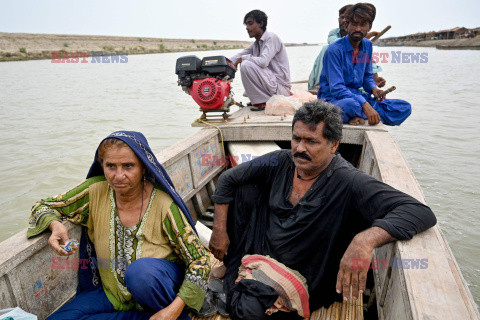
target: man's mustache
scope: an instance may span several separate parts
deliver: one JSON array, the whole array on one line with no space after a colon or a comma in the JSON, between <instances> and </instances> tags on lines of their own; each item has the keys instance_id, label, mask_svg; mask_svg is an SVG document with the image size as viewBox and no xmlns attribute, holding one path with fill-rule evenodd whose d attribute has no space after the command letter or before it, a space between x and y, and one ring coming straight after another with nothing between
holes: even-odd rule
<instances>
[{"instance_id":1,"label":"man's mustache","mask_svg":"<svg viewBox=\"0 0 480 320\"><path fill-rule=\"evenodd\" d=\"M309 156L305 153L303 153L295 152L293 156L296 157L302 158L306 160L310 161L312 160L310 156Z\"/></svg>"}]
</instances>

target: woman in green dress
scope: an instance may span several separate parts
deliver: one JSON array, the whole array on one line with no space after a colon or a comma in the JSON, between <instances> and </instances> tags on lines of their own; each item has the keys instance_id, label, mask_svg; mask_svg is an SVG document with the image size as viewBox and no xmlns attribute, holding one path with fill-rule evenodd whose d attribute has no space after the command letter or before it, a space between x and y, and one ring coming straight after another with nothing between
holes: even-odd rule
<instances>
[{"instance_id":1,"label":"woman in green dress","mask_svg":"<svg viewBox=\"0 0 480 320\"><path fill-rule=\"evenodd\" d=\"M53 319L188 319L187 309L200 310L205 296L206 286L210 271L209 258L196 233L192 219L185 204L174 188L167 174L153 154L144 136L139 132L120 131L113 133L101 142L86 180L75 188L60 195L38 201L33 207L27 236L32 237L50 229L52 233L48 244L58 255L73 255L60 246L69 240L68 232L62 221L69 221L87 227L88 241L93 242L100 282L93 276L86 276L79 269L79 289L76 297L48 318ZM84 258L89 249L87 244L82 243L80 257Z\"/></svg>"}]
</instances>

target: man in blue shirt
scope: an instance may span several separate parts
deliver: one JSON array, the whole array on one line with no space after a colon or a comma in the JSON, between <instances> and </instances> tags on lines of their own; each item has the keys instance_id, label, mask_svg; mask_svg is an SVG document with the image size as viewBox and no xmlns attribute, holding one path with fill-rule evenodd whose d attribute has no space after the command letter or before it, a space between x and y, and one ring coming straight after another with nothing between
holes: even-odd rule
<instances>
[{"instance_id":1,"label":"man in blue shirt","mask_svg":"<svg viewBox=\"0 0 480 320\"><path fill-rule=\"evenodd\" d=\"M308 80L308 90L316 90L319 86L319 80L320 76L323 66L323 58L327 48L329 44L330 44L343 37L347 35L347 30L348 22L346 21L345 14L348 9L354 5L347 5L342 7L339 11L339 16L338 20L339 24L339 27L331 30L328 35L327 45L323 46L319 54L316 59ZM374 80L378 87L383 87L387 81L384 78L379 76L377 73L383 71L381 67L374 63L373 62L372 67L374 76ZM378 35L380 33L372 31L367 34L366 38L370 39L370 38ZM372 7L375 11L375 8L372 4Z\"/></svg>"},{"instance_id":2,"label":"man in blue shirt","mask_svg":"<svg viewBox=\"0 0 480 320\"><path fill-rule=\"evenodd\" d=\"M322 71L320 77L320 89L318 93L318 97L341 107L343 111L343 122L353 125L364 124L367 118L370 125L375 125L381 121L387 125L400 125L411 113L411 106L407 101L396 99L386 99L382 96L383 90L379 89L374 81L372 69L372 42L364 38L371 29L375 14L369 4L358 3L347 10L346 17L348 24L346 36L329 45L325 53ZM359 91L362 86L366 93Z\"/></svg>"}]
</instances>

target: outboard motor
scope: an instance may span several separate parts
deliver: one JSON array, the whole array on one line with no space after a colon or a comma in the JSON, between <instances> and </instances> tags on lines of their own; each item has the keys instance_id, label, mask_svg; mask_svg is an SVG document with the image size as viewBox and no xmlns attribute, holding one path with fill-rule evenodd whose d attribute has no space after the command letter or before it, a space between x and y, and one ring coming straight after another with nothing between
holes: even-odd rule
<instances>
[{"instance_id":1,"label":"outboard motor","mask_svg":"<svg viewBox=\"0 0 480 320\"><path fill-rule=\"evenodd\" d=\"M200 107L203 112L202 119L206 119L206 112L223 112L223 118L226 119L226 113L230 111L230 106L235 103L233 99L233 94L231 91L231 82L235 76L236 69L233 63L227 58L223 56L218 56L204 57L201 61L196 55L189 55L177 59L175 72L178 76L178 85L182 86L182 89L191 96Z\"/></svg>"}]
</instances>

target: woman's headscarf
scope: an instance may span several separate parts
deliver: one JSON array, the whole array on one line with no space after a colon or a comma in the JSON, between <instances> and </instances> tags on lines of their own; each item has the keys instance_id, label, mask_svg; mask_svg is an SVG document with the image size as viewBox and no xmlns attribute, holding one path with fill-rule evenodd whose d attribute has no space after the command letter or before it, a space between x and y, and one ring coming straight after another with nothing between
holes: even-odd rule
<instances>
[{"instance_id":1,"label":"woman's headscarf","mask_svg":"<svg viewBox=\"0 0 480 320\"><path fill-rule=\"evenodd\" d=\"M170 178L151 150L145 137L142 133L133 131L116 131L105 138L100 144L105 140L111 138L119 139L128 145L143 164L146 170L146 178L155 185L159 185L163 187L165 192L172 198L175 203L183 213L196 233L195 225L188 209L181 197L176 191ZM96 176L104 175L103 169L98 160L98 147L97 149L94 160L94 161L87 175L87 179Z\"/></svg>"}]
</instances>

